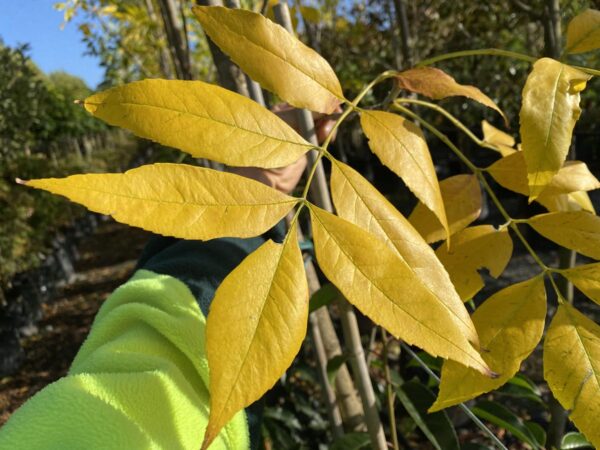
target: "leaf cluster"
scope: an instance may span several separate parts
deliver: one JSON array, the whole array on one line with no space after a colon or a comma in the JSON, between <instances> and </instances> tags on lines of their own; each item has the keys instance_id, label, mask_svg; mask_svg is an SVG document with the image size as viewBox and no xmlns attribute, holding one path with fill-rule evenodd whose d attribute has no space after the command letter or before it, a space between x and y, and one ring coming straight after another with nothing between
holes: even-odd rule
<instances>
[{"instance_id":1,"label":"leaf cluster","mask_svg":"<svg viewBox=\"0 0 600 450\"><path fill-rule=\"evenodd\" d=\"M554 275L570 279L591 299L598 302L598 263L565 270L546 266L525 238L518 225L524 222L549 240L599 260L600 221L586 192L600 186L583 162L565 162L574 128L580 114L580 94L596 71L549 58L538 59L508 51L488 52L496 55L511 56L533 63L523 90L520 118L520 142L484 121L481 139L453 115L433 102L398 95L404 90L436 101L457 96L471 99L506 117L494 101L477 88L461 84L439 69L422 66L401 72L385 70L349 101L334 70L321 56L269 20L251 11L212 7L194 7L194 14L212 40L258 83L292 105L329 115L341 104L346 107L321 147L307 141L273 113L240 95L201 81L147 80L131 83L91 95L83 104L93 116L189 154L231 165L273 168L290 164L311 150L331 164L330 188L336 214L318 207L306 197L317 166L311 166L303 194L292 197L235 174L180 164L158 164L143 166L124 173L92 174L30 180L26 185L59 194L120 221L166 235L189 239L256 236L263 233L289 214L290 228L282 243L267 241L232 271L217 290L207 321L207 354L210 371L210 416L202 447L207 448L234 414L262 396L290 366L305 337L309 307L304 263L297 239L298 217L309 214L318 266L349 302L394 337L444 359L439 395L429 410L436 411L497 389L510 380L541 340L544 333L547 303L544 279L549 281L559 296L559 308L547 330L544 345L544 375L554 395L571 412L571 418L592 443L600 444L597 423L600 401L599 349L600 328L563 299ZM373 154L405 183L420 203L407 219L356 170L334 157L328 148L335 130L352 114L357 115ZM513 237L519 240L540 267L540 274L494 293L470 316L464 304L484 287L478 270L485 266L495 278L501 274L511 258ZM485 151L492 151L500 159L485 169L474 164L445 134L406 105L416 105L439 113ZM589 10L576 17L567 30L566 54L600 48L600 11ZM550 212L527 219L511 218L491 187L488 178L543 205ZM449 147L470 172L439 181L422 128L428 131ZM481 211L481 186L507 222L500 227L471 226ZM366 107L361 103L375 86L391 79L398 91L386 106ZM533 440L540 430L530 426L526 434ZM481 415L497 409L483 403ZM506 422L507 415L496 410L496 416ZM445 241L435 250L428 244ZM452 56L478 54L466 51Z\"/></svg>"}]
</instances>

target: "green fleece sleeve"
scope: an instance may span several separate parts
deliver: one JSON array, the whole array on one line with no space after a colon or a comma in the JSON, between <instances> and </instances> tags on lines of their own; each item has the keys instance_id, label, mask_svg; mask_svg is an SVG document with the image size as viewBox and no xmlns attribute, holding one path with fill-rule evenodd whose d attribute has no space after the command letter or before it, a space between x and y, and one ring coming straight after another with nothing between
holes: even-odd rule
<instances>
[{"instance_id":1,"label":"green fleece sleeve","mask_svg":"<svg viewBox=\"0 0 600 450\"><path fill-rule=\"evenodd\" d=\"M184 283L169 275L160 275L147 270L138 270L132 279L115 291L103 305L96 318L89 336L77 355L67 376L43 389L17 410L0 431L0 449L199 449L208 419L208 369L205 356L204 340L205 320L194 295ZM242 410L225 427L210 449L249 449L249 435L245 414Z\"/></svg>"}]
</instances>

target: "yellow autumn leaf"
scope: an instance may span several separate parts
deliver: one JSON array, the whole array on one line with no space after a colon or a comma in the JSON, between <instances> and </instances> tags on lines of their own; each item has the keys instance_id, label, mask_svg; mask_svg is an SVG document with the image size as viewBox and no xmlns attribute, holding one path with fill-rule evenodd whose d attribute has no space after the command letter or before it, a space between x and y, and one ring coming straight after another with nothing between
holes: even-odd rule
<instances>
[{"instance_id":1,"label":"yellow autumn leaf","mask_svg":"<svg viewBox=\"0 0 600 450\"><path fill-rule=\"evenodd\" d=\"M521 364L535 348L542 338L546 313L546 296L543 276L538 276L529 280L509 286L494 294L477 308L472 318L480 337L483 358L492 370L500 376L496 378L489 378L472 369L453 361L445 361L442 367L439 395L429 411L433 412L466 401L498 388L504 384L518 372Z\"/></svg>"},{"instance_id":2,"label":"yellow autumn leaf","mask_svg":"<svg viewBox=\"0 0 600 450\"><path fill-rule=\"evenodd\" d=\"M357 225L380 239L397 252L414 273L418 280L449 308L462 324L464 334L470 342L478 346L478 338L471 320L446 271L431 248L403 215L359 173L344 163L332 159L331 191L334 204L340 217Z\"/></svg>"},{"instance_id":3,"label":"yellow autumn leaf","mask_svg":"<svg viewBox=\"0 0 600 450\"><path fill-rule=\"evenodd\" d=\"M469 85L462 85L456 82L454 78L437 68L429 67L419 67L400 72L396 77L399 87L437 100L454 96L463 96L469 98L497 111L504 119L507 122L506 116L496 103L476 87Z\"/></svg>"},{"instance_id":4,"label":"yellow autumn leaf","mask_svg":"<svg viewBox=\"0 0 600 450\"><path fill-rule=\"evenodd\" d=\"M587 191L600 188L600 183L597 179L590 171L586 164L580 161L566 161L549 183L539 194L539 198L580 191ZM495 162L486 169L495 180L502 186L508 189L523 195L529 195L529 187L527 183L527 174L523 152L518 152L504 157Z\"/></svg>"},{"instance_id":5,"label":"yellow autumn leaf","mask_svg":"<svg viewBox=\"0 0 600 450\"><path fill-rule=\"evenodd\" d=\"M262 397L265 392L272 387L291 364L299 350L306 333L308 314L308 289L303 260L293 227L282 245L269 240L251 254L227 276L217 290L208 315L206 330L206 349L210 373L210 415L202 448L206 448L235 413Z\"/></svg>"},{"instance_id":6,"label":"yellow autumn leaf","mask_svg":"<svg viewBox=\"0 0 600 450\"><path fill-rule=\"evenodd\" d=\"M491 145L495 146L497 151L503 156L507 156L517 151L514 147L515 145L515 141L513 137L495 127L485 120L483 120L482 123L483 141Z\"/></svg>"},{"instance_id":7,"label":"yellow autumn leaf","mask_svg":"<svg viewBox=\"0 0 600 450\"><path fill-rule=\"evenodd\" d=\"M600 183L597 178L593 175L586 164L581 161L566 161L563 166L552 179L548 186L541 192L550 195L565 194L578 191L590 191L600 188Z\"/></svg>"},{"instance_id":8,"label":"yellow autumn leaf","mask_svg":"<svg viewBox=\"0 0 600 450\"><path fill-rule=\"evenodd\" d=\"M586 211L595 214L595 209L587 192L581 191L571 192L567 194L547 194L544 190L536 200L550 212L569 211Z\"/></svg>"},{"instance_id":9,"label":"yellow autumn leaf","mask_svg":"<svg viewBox=\"0 0 600 450\"><path fill-rule=\"evenodd\" d=\"M194 6L193 11L206 33L241 69L267 89L275 93L282 99L294 106L328 114L333 112L344 98L340 83L332 68L322 57L284 29L260 14L241 9L231 9L215 6Z\"/></svg>"},{"instance_id":10,"label":"yellow autumn leaf","mask_svg":"<svg viewBox=\"0 0 600 450\"><path fill-rule=\"evenodd\" d=\"M407 264L396 252L381 240L359 227L310 204L315 250L319 266L327 277L344 295L359 310L396 337L421 348L433 355L455 360L487 374L491 373L479 354L469 342L464 333L464 324L458 319L453 311L424 286Z\"/></svg>"},{"instance_id":11,"label":"yellow autumn leaf","mask_svg":"<svg viewBox=\"0 0 600 450\"><path fill-rule=\"evenodd\" d=\"M51 178L26 181L26 185L64 196L96 212L113 216L115 220L160 234L188 239L206 240L221 237L250 237L262 234L282 219L294 206L298 200L253 180L232 174L183 164L152 164L130 170L122 174L118 173L75 175L64 178Z\"/></svg>"},{"instance_id":12,"label":"yellow autumn leaf","mask_svg":"<svg viewBox=\"0 0 600 450\"><path fill-rule=\"evenodd\" d=\"M543 352L544 377L555 397L566 410L570 411L569 417L577 427L596 448L600 447L600 429L597 424L600 416L600 327L571 306L567 304L561 304L547 331Z\"/></svg>"},{"instance_id":13,"label":"yellow autumn leaf","mask_svg":"<svg viewBox=\"0 0 600 450\"><path fill-rule=\"evenodd\" d=\"M573 211L571 212L557 212L538 215L528 219L527 223L543 236L552 241L564 247L577 251L577 252L595 259L600 259L600 218L597 216L584 211Z\"/></svg>"},{"instance_id":14,"label":"yellow autumn leaf","mask_svg":"<svg viewBox=\"0 0 600 450\"><path fill-rule=\"evenodd\" d=\"M529 195L529 187L527 181L527 174L524 157L522 152L516 152L503 157L496 161L490 166L486 170L494 179L498 183L503 187L523 195Z\"/></svg>"},{"instance_id":15,"label":"yellow autumn leaf","mask_svg":"<svg viewBox=\"0 0 600 450\"><path fill-rule=\"evenodd\" d=\"M570 21L567 28L567 39L565 52L571 54L582 53L594 50L600 48L600 11L592 9L588 9L579 14Z\"/></svg>"},{"instance_id":16,"label":"yellow autumn leaf","mask_svg":"<svg viewBox=\"0 0 600 450\"><path fill-rule=\"evenodd\" d=\"M583 265L569 269L563 270L559 272L575 285L579 290L596 303L600 304L600 263L595 263L591 264Z\"/></svg>"},{"instance_id":17,"label":"yellow autumn leaf","mask_svg":"<svg viewBox=\"0 0 600 450\"><path fill-rule=\"evenodd\" d=\"M449 228L442 195L435 170L427 144L421 130L413 123L396 114L380 111L363 111L360 115L361 125L369 141L370 148L380 161L398 175L421 202L434 213L445 231L445 237L449 236Z\"/></svg>"},{"instance_id":18,"label":"yellow autumn leaf","mask_svg":"<svg viewBox=\"0 0 600 450\"><path fill-rule=\"evenodd\" d=\"M297 160L313 147L281 119L260 105L245 97L214 85L198 81L165 80L151 79L127 84L92 95L85 100L84 105L87 111L106 122L129 130L138 136L180 149L198 158L206 158L234 166L251 166L273 168L285 166Z\"/></svg>"},{"instance_id":19,"label":"yellow autumn leaf","mask_svg":"<svg viewBox=\"0 0 600 450\"><path fill-rule=\"evenodd\" d=\"M571 142L573 128L581 113L579 105L580 93L591 76L583 72L549 58L542 58L535 63L523 90L523 99L520 114L520 131L522 142L522 151L524 155L527 169L530 201L534 201L549 183L562 166L568 153Z\"/></svg>"},{"instance_id":20,"label":"yellow autumn leaf","mask_svg":"<svg viewBox=\"0 0 600 450\"><path fill-rule=\"evenodd\" d=\"M484 287L484 283L478 271L484 268L488 270L490 275L496 278L501 275L511 258L513 247L512 241L507 229L497 230L492 225L482 225L464 229L453 236L450 248L444 245L440 246L436 251L437 256L446 269L461 299L468 301Z\"/></svg>"},{"instance_id":21,"label":"yellow autumn leaf","mask_svg":"<svg viewBox=\"0 0 600 450\"><path fill-rule=\"evenodd\" d=\"M473 175L461 174L444 179L439 184L451 235L465 228L480 216L482 204L481 190L477 177ZM418 203L410 215L409 220L426 241L430 243L445 239L445 231L432 212L421 203Z\"/></svg>"}]
</instances>

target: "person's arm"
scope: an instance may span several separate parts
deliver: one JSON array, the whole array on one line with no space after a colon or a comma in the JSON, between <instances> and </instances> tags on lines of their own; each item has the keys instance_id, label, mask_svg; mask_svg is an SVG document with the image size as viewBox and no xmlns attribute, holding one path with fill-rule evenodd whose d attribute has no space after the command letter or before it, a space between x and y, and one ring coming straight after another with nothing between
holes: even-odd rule
<instances>
[{"instance_id":1,"label":"person's arm","mask_svg":"<svg viewBox=\"0 0 600 450\"><path fill-rule=\"evenodd\" d=\"M262 238L250 239L220 239L204 242L155 238L140 260L140 268L133 277L110 296L99 311L89 336L75 358L68 375L39 392L17 411L0 431L0 448L15 449L81 448L134 449L158 448L175 449L199 449L208 417L208 371L204 346L205 315L216 288L226 275L266 239ZM240 412L233 418L210 449L241 449L251 447L246 412ZM256 445L258 436L253 436Z\"/></svg>"}]
</instances>

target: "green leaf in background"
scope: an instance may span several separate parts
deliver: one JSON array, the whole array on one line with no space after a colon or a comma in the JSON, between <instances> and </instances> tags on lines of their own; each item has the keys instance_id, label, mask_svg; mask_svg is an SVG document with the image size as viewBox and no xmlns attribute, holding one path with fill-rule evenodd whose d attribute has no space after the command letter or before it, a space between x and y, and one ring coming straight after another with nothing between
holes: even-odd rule
<instances>
[{"instance_id":1,"label":"green leaf in background","mask_svg":"<svg viewBox=\"0 0 600 450\"><path fill-rule=\"evenodd\" d=\"M348 360L348 356L345 354L341 354L335 356L328 361L326 371L327 369L327 375L329 383L333 385L338 372L341 366Z\"/></svg>"},{"instance_id":2,"label":"green leaf in background","mask_svg":"<svg viewBox=\"0 0 600 450\"><path fill-rule=\"evenodd\" d=\"M592 449L593 445L587 441L583 434L576 432L569 432L564 435L562 440L560 450L575 450Z\"/></svg>"},{"instance_id":3,"label":"green leaf in background","mask_svg":"<svg viewBox=\"0 0 600 450\"><path fill-rule=\"evenodd\" d=\"M331 450L358 450L368 448L370 443L369 433L359 432L355 432L353 433L349 433L334 442L330 449Z\"/></svg>"},{"instance_id":4,"label":"green leaf in background","mask_svg":"<svg viewBox=\"0 0 600 450\"><path fill-rule=\"evenodd\" d=\"M525 425L534 436L537 442L543 447L545 446L547 436L546 432L542 426L535 422L531 421L525 421Z\"/></svg>"},{"instance_id":5,"label":"green leaf in background","mask_svg":"<svg viewBox=\"0 0 600 450\"><path fill-rule=\"evenodd\" d=\"M341 297L342 294L339 291L333 284L329 283L324 285L311 296L309 304L309 314L315 311L321 307L329 305L333 301Z\"/></svg>"},{"instance_id":6,"label":"green leaf in background","mask_svg":"<svg viewBox=\"0 0 600 450\"><path fill-rule=\"evenodd\" d=\"M437 450L458 450L459 446L457 436L453 426L445 411L428 414L427 411L435 400L435 394L421 383L416 381L408 381L399 386L395 390L400 401L415 423Z\"/></svg>"},{"instance_id":7,"label":"green leaf in background","mask_svg":"<svg viewBox=\"0 0 600 450\"><path fill-rule=\"evenodd\" d=\"M544 401L541 397L541 393L538 387L528 378L524 375L518 373L496 392L507 396L524 399L545 405Z\"/></svg>"},{"instance_id":8,"label":"green leaf in background","mask_svg":"<svg viewBox=\"0 0 600 450\"><path fill-rule=\"evenodd\" d=\"M504 406L496 402L484 400L479 402L472 408L472 412L480 418L500 427L508 431L518 439L536 449L541 449L545 443L537 440L542 438L537 430L533 431L524 421Z\"/></svg>"}]
</instances>

